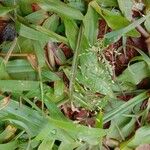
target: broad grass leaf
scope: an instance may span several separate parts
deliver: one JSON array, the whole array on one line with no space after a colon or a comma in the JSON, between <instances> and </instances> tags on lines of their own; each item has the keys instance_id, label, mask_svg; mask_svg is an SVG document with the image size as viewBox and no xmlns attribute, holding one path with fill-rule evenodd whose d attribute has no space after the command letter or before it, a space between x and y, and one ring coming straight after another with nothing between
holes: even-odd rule
<instances>
[{"instance_id":1,"label":"broad grass leaf","mask_svg":"<svg viewBox=\"0 0 150 150\"><path fill-rule=\"evenodd\" d=\"M48 135L51 135L50 138L55 139L60 139L60 141L64 141L74 143L78 139L82 139L80 140L85 141L93 145L99 143L99 139L103 137L106 134L105 131L106 130L94 128L90 128L83 126L79 125L75 125L74 123L66 121L60 120L62 119L57 120L56 118L52 118L46 117L46 118L36 111L24 105L20 106L19 107L19 103L13 100L11 100L8 106L3 109L3 111L0 111L0 116L1 120L5 119L10 120L15 120L27 125L27 126L31 132L31 137L40 134L36 139L37 141L42 140L48 137ZM47 118L48 119L48 123L47 120ZM43 129L40 128L43 127Z\"/></svg>"},{"instance_id":2,"label":"broad grass leaf","mask_svg":"<svg viewBox=\"0 0 150 150\"><path fill-rule=\"evenodd\" d=\"M108 0L97 0L98 3L103 7L117 7L118 5L117 0L110 0L112 1Z\"/></svg>"},{"instance_id":3,"label":"broad grass leaf","mask_svg":"<svg viewBox=\"0 0 150 150\"><path fill-rule=\"evenodd\" d=\"M116 11L112 11L105 9L101 9L102 13L102 14L108 25L108 26L114 30L116 30L124 27L128 25L129 25L130 22L125 18L118 12Z\"/></svg>"},{"instance_id":4,"label":"broad grass leaf","mask_svg":"<svg viewBox=\"0 0 150 150\"><path fill-rule=\"evenodd\" d=\"M133 6L134 4L132 0L124 0L126 1L122 0L118 0L118 4L120 9L126 18L130 21L132 20L132 16L133 12L132 13Z\"/></svg>"},{"instance_id":5,"label":"broad grass leaf","mask_svg":"<svg viewBox=\"0 0 150 150\"><path fill-rule=\"evenodd\" d=\"M51 123L53 125L58 128L63 130L67 132L77 139L79 139L83 141L85 141L92 145L95 145L99 143L99 139L103 137L104 135L105 137L106 131L104 129L92 128L86 127L81 125L77 125L70 122L63 121L54 119L53 118L49 118L49 120Z\"/></svg>"},{"instance_id":6,"label":"broad grass leaf","mask_svg":"<svg viewBox=\"0 0 150 150\"><path fill-rule=\"evenodd\" d=\"M20 11L22 14L24 16L29 14L32 13L32 5L31 4L36 0L29 1L31 0L20 0L17 2L19 5Z\"/></svg>"},{"instance_id":7,"label":"broad grass leaf","mask_svg":"<svg viewBox=\"0 0 150 150\"><path fill-rule=\"evenodd\" d=\"M87 150L88 148L88 144L86 143L84 144L83 144L80 146L75 149L77 150Z\"/></svg>"},{"instance_id":8,"label":"broad grass leaf","mask_svg":"<svg viewBox=\"0 0 150 150\"><path fill-rule=\"evenodd\" d=\"M114 109L116 109L125 103L125 102L120 100L116 98L111 98L110 100L110 97L106 95L105 97L101 99L102 103L101 101L102 105L101 103L102 106L102 109L106 110L105 111L105 113L103 115L103 119L105 114L106 114L113 110ZM108 104L112 103L111 104L111 105Z\"/></svg>"},{"instance_id":9,"label":"broad grass leaf","mask_svg":"<svg viewBox=\"0 0 150 150\"><path fill-rule=\"evenodd\" d=\"M46 118L40 113L24 105L19 106L19 103L13 100L11 100L10 104L1 111L0 112L0 116L1 120L6 120L6 119L11 121L12 120L17 119L14 123L18 124L18 122L19 122L26 125L29 131L31 131L30 136L31 134L31 137L37 136L40 132L40 134L36 139L37 141L41 140L46 137L52 132L50 138L51 139L53 139L53 134L55 127L56 126L52 126L51 123L47 122L47 118ZM66 142L70 139L72 143L73 141L74 140L69 138L71 137L66 134L68 133L63 133L63 132L59 130L61 129L57 129L58 138L57 136L54 135L54 139L56 137L59 139L59 137L65 140ZM21 129L22 129L23 126L17 126ZM46 126L48 128L45 128L45 124ZM41 128L42 127L44 128ZM47 139L48 141L48 138Z\"/></svg>"},{"instance_id":10,"label":"broad grass leaf","mask_svg":"<svg viewBox=\"0 0 150 150\"><path fill-rule=\"evenodd\" d=\"M15 150L18 146L19 142L16 140L14 141L3 144L0 144L0 150Z\"/></svg>"},{"instance_id":11,"label":"broad grass leaf","mask_svg":"<svg viewBox=\"0 0 150 150\"><path fill-rule=\"evenodd\" d=\"M108 138L117 139L115 140L121 141L125 140L126 136L127 137L134 131L135 127L136 118L127 117L121 116L123 115L118 115L118 117L114 118L111 122L111 124L109 128L109 131L107 135Z\"/></svg>"},{"instance_id":12,"label":"broad grass leaf","mask_svg":"<svg viewBox=\"0 0 150 150\"><path fill-rule=\"evenodd\" d=\"M42 72L42 76L45 82L46 81L56 81L61 80L58 75L51 71L47 70L43 70Z\"/></svg>"},{"instance_id":13,"label":"broad grass leaf","mask_svg":"<svg viewBox=\"0 0 150 150\"><path fill-rule=\"evenodd\" d=\"M18 80L0 80L0 91L6 92L4 91L12 92L16 92L20 91L20 92L24 91L28 91L39 88L39 83L38 81L34 81Z\"/></svg>"},{"instance_id":14,"label":"broad grass leaf","mask_svg":"<svg viewBox=\"0 0 150 150\"><path fill-rule=\"evenodd\" d=\"M92 128L86 127L81 125L77 125L69 121L64 121L60 119L58 120L54 118L49 118L49 123L44 126L43 129L37 137L36 140L42 140L49 137L50 138L59 139L57 140L63 141L69 143L75 144L75 146L78 142L78 140L81 140L87 142L92 145L96 145L98 144L100 139L106 134L106 131L104 129Z\"/></svg>"},{"instance_id":15,"label":"broad grass leaf","mask_svg":"<svg viewBox=\"0 0 150 150\"><path fill-rule=\"evenodd\" d=\"M61 80L57 80L59 81L55 81L54 84L54 96L55 94L57 98L57 95L59 97L63 95L64 94L64 90L65 86L63 81Z\"/></svg>"},{"instance_id":16,"label":"broad grass leaf","mask_svg":"<svg viewBox=\"0 0 150 150\"><path fill-rule=\"evenodd\" d=\"M96 119L96 125L94 125L98 128L103 128L103 112L101 111L97 114Z\"/></svg>"},{"instance_id":17,"label":"broad grass leaf","mask_svg":"<svg viewBox=\"0 0 150 150\"><path fill-rule=\"evenodd\" d=\"M98 62L97 55L96 53L89 50L81 54L79 58L80 60L80 69L78 73L77 78L79 82L80 83L87 87L92 91L95 92L99 92L105 95L109 95L110 97L114 97L113 90L112 92L111 85L113 84L111 78L111 77L106 67L103 63Z\"/></svg>"},{"instance_id":18,"label":"broad grass leaf","mask_svg":"<svg viewBox=\"0 0 150 150\"><path fill-rule=\"evenodd\" d=\"M12 74L15 73L13 74L17 73L34 72L34 71L30 64L27 60L23 59L14 59L16 60L12 60L8 62L6 67L8 72L11 74Z\"/></svg>"},{"instance_id":19,"label":"broad grass leaf","mask_svg":"<svg viewBox=\"0 0 150 150\"><path fill-rule=\"evenodd\" d=\"M68 39L70 46L71 47L74 52L76 48L77 39L79 30L79 29L76 22L73 20L66 18L62 18L64 22L65 26L65 33ZM89 42L87 38L84 34L82 34L81 41L80 40L80 45L79 50L80 48L80 53L82 53L86 51L90 46Z\"/></svg>"},{"instance_id":20,"label":"broad grass leaf","mask_svg":"<svg viewBox=\"0 0 150 150\"><path fill-rule=\"evenodd\" d=\"M75 101L74 102L76 106L80 107L84 107L88 109L92 110L93 107L92 107L91 103L88 103L88 101L89 97L81 94L82 93L77 93L77 92L73 94L73 97ZM84 86L86 86L85 84Z\"/></svg>"},{"instance_id":21,"label":"broad grass leaf","mask_svg":"<svg viewBox=\"0 0 150 150\"><path fill-rule=\"evenodd\" d=\"M45 35L45 34L35 30L35 29L32 28L18 22L16 25L16 28L19 35L26 38L33 40L42 41L43 42L47 42L49 40L53 40L47 35Z\"/></svg>"},{"instance_id":22,"label":"broad grass leaf","mask_svg":"<svg viewBox=\"0 0 150 150\"><path fill-rule=\"evenodd\" d=\"M141 50L139 49L136 50L141 54L142 59L146 62L150 70L150 57Z\"/></svg>"},{"instance_id":23,"label":"broad grass leaf","mask_svg":"<svg viewBox=\"0 0 150 150\"><path fill-rule=\"evenodd\" d=\"M150 9L150 1L148 0L144 0L145 8L145 12L148 13L149 13Z\"/></svg>"},{"instance_id":24,"label":"broad grass leaf","mask_svg":"<svg viewBox=\"0 0 150 150\"><path fill-rule=\"evenodd\" d=\"M49 110L50 116L58 120L61 120L68 121L68 120L63 114L60 110L55 103L50 100L48 99L50 98L45 98L45 104L48 110Z\"/></svg>"},{"instance_id":25,"label":"broad grass leaf","mask_svg":"<svg viewBox=\"0 0 150 150\"><path fill-rule=\"evenodd\" d=\"M150 15L149 13L148 15L144 16L141 18L137 20L125 27L121 29L114 31L111 32L106 34L105 37L105 43L106 45L112 43L112 42L116 42L120 37L126 34L134 29L139 25L145 21Z\"/></svg>"},{"instance_id":26,"label":"broad grass leaf","mask_svg":"<svg viewBox=\"0 0 150 150\"><path fill-rule=\"evenodd\" d=\"M5 7L0 5L0 17L4 16L5 15L9 12L16 9L16 7Z\"/></svg>"},{"instance_id":27,"label":"broad grass leaf","mask_svg":"<svg viewBox=\"0 0 150 150\"><path fill-rule=\"evenodd\" d=\"M67 18L63 18L64 23L65 27L65 33L68 39L69 43L69 44L73 51L74 50L75 51L77 39L77 37L79 29L75 21Z\"/></svg>"},{"instance_id":28,"label":"broad grass leaf","mask_svg":"<svg viewBox=\"0 0 150 150\"><path fill-rule=\"evenodd\" d=\"M150 7L150 1L148 0L144 0L144 4L149 5Z\"/></svg>"},{"instance_id":29,"label":"broad grass leaf","mask_svg":"<svg viewBox=\"0 0 150 150\"><path fill-rule=\"evenodd\" d=\"M13 1L7 0L5 0L4 3L6 6L12 6L14 4Z\"/></svg>"},{"instance_id":30,"label":"broad grass leaf","mask_svg":"<svg viewBox=\"0 0 150 150\"><path fill-rule=\"evenodd\" d=\"M131 100L123 104L118 108L116 108L105 114L104 115L103 122L105 123L110 121L117 116L118 116L118 114L120 115L128 111L135 106L141 102L148 98L148 96L147 92L144 92L140 94L131 99L129 99Z\"/></svg>"},{"instance_id":31,"label":"broad grass leaf","mask_svg":"<svg viewBox=\"0 0 150 150\"><path fill-rule=\"evenodd\" d=\"M30 80L28 79L36 80L37 78L36 72L34 70L31 65L27 60L23 59L17 59L9 61L8 62L6 66L6 69L9 74L13 80L14 79L17 80L17 79L20 80Z\"/></svg>"},{"instance_id":32,"label":"broad grass leaf","mask_svg":"<svg viewBox=\"0 0 150 150\"><path fill-rule=\"evenodd\" d=\"M67 38L60 35L56 33L41 26L37 25L38 26L32 25L32 27L41 33L42 33L49 37L49 39L53 42L62 42L66 44L67 44L68 41Z\"/></svg>"},{"instance_id":33,"label":"broad grass leaf","mask_svg":"<svg viewBox=\"0 0 150 150\"><path fill-rule=\"evenodd\" d=\"M40 41L33 41L34 49L38 62L38 66L41 68L45 66L46 66L45 60L46 62L44 49L45 44L44 46Z\"/></svg>"},{"instance_id":34,"label":"broad grass leaf","mask_svg":"<svg viewBox=\"0 0 150 150\"><path fill-rule=\"evenodd\" d=\"M19 53L17 52L22 53L24 54L25 53L32 53L34 51L32 39L31 41L30 39L20 36L18 38L18 43L15 48L14 51L15 53Z\"/></svg>"},{"instance_id":35,"label":"broad grass leaf","mask_svg":"<svg viewBox=\"0 0 150 150\"><path fill-rule=\"evenodd\" d=\"M32 108L33 109L37 110L38 112L42 113L42 110L34 103L36 102L33 102L25 96L23 94L21 98L27 102ZM17 98L16 97L16 99L17 99Z\"/></svg>"},{"instance_id":36,"label":"broad grass leaf","mask_svg":"<svg viewBox=\"0 0 150 150\"><path fill-rule=\"evenodd\" d=\"M59 146L58 150L74 150L78 145L73 143L61 142L60 146Z\"/></svg>"},{"instance_id":37,"label":"broad grass leaf","mask_svg":"<svg viewBox=\"0 0 150 150\"><path fill-rule=\"evenodd\" d=\"M54 140L44 139L40 145L39 144L38 150L52 150L53 146L55 141Z\"/></svg>"},{"instance_id":38,"label":"broad grass leaf","mask_svg":"<svg viewBox=\"0 0 150 150\"><path fill-rule=\"evenodd\" d=\"M52 116L52 118L49 118L49 123L44 126L43 129L37 137L36 140L42 140L49 137L50 138L59 139L57 140L63 141L69 143L75 144L76 145L78 143L77 140L81 140L87 142L92 145L98 144L100 139L101 138L106 134L104 130L102 129L93 128L89 128L84 126L79 125L75 125L75 124L69 121L64 121L61 119L59 119L59 120ZM60 135L61 133L61 137Z\"/></svg>"},{"instance_id":39,"label":"broad grass leaf","mask_svg":"<svg viewBox=\"0 0 150 150\"><path fill-rule=\"evenodd\" d=\"M117 81L124 83L133 83L131 84L136 85L141 82L144 78L149 77L149 70L146 68L148 67L146 63L142 61L140 62L138 62L131 65L125 70L124 71L121 75L117 77Z\"/></svg>"},{"instance_id":40,"label":"broad grass leaf","mask_svg":"<svg viewBox=\"0 0 150 150\"><path fill-rule=\"evenodd\" d=\"M144 23L145 27L149 33L150 31L150 17L146 19Z\"/></svg>"},{"instance_id":41,"label":"broad grass leaf","mask_svg":"<svg viewBox=\"0 0 150 150\"><path fill-rule=\"evenodd\" d=\"M97 12L90 6L90 4L89 2L88 9L86 15L85 15L83 20L84 28L84 33L90 44L93 45L95 44L97 40L98 30L98 24L99 16Z\"/></svg>"},{"instance_id":42,"label":"broad grass leaf","mask_svg":"<svg viewBox=\"0 0 150 150\"><path fill-rule=\"evenodd\" d=\"M43 127L42 129L37 136L36 135L35 141L43 141L45 139L54 140L54 141L56 140L63 141L74 144L75 142L76 144L76 142L71 134L66 132L65 131L58 128L49 122L50 123L46 123Z\"/></svg>"},{"instance_id":43,"label":"broad grass leaf","mask_svg":"<svg viewBox=\"0 0 150 150\"><path fill-rule=\"evenodd\" d=\"M68 5L60 1L56 1L50 0L48 1L44 0L44 1L39 3L39 5L42 9L47 11L54 12L59 15L65 17L74 19L81 20L83 19L83 17L82 13L78 10L72 7L71 7Z\"/></svg>"},{"instance_id":44,"label":"broad grass leaf","mask_svg":"<svg viewBox=\"0 0 150 150\"><path fill-rule=\"evenodd\" d=\"M8 105L2 110L0 110L0 119L4 121L4 120L8 119L6 120L12 120L10 119L15 120L21 122L26 125L30 132L31 136L32 137L36 135L40 132L40 128L42 125L43 127L46 121L46 118L45 118L38 112L24 105L19 106L19 103L11 99L9 105Z\"/></svg>"},{"instance_id":45,"label":"broad grass leaf","mask_svg":"<svg viewBox=\"0 0 150 150\"><path fill-rule=\"evenodd\" d=\"M124 17L119 12L114 10L110 11L109 9L101 8L94 0L91 4L91 5L105 20L110 28L114 30L117 30L127 26L132 22L129 21ZM126 32L126 33L128 36L139 37L140 35L135 28L135 27L131 29Z\"/></svg>"},{"instance_id":46,"label":"broad grass leaf","mask_svg":"<svg viewBox=\"0 0 150 150\"><path fill-rule=\"evenodd\" d=\"M64 87L63 83L62 86L59 86L59 83L63 81L59 80L54 82L55 86L54 84L54 89L52 90L47 91L46 95L49 99L50 100L55 103L59 103L63 102L63 99L65 102L65 98L66 96L64 92ZM58 95L59 90L60 92Z\"/></svg>"},{"instance_id":47,"label":"broad grass leaf","mask_svg":"<svg viewBox=\"0 0 150 150\"><path fill-rule=\"evenodd\" d=\"M31 99L36 97L37 99L41 100L41 88L36 88L38 89L33 89L27 92L25 95L27 98L31 98ZM45 94L50 91L53 90L51 87L43 83L43 93ZM47 80L43 80L41 81L46 82ZM50 80L48 80L48 81L49 81Z\"/></svg>"},{"instance_id":48,"label":"broad grass leaf","mask_svg":"<svg viewBox=\"0 0 150 150\"><path fill-rule=\"evenodd\" d=\"M139 145L146 144L150 144L150 127L148 126L143 126L141 127L137 130L135 134L127 143L128 144L123 145L122 143L121 150L126 150L128 148L133 148L131 149L138 147Z\"/></svg>"},{"instance_id":49,"label":"broad grass leaf","mask_svg":"<svg viewBox=\"0 0 150 150\"><path fill-rule=\"evenodd\" d=\"M59 23L59 16L55 14L53 14L45 20L42 26L45 28L50 30L54 32L57 30Z\"/></svg>"},{"instance_id":50,"label":"broad grass leaf","mask_svg":"<svg viewBox=\"0 0 150 150\"><path fill-rule=\"evenodd\" d=\"M0 78L1 80L10 79L10 76L8 72L7 71L6 67L4 63L4 58L3 60L0 56Z\"/></svg>"},{"instance_id":51,"label":"broad grass leaf","mask_svg":"<svg viewBox=\"0 0 150 150\"><path fill-rule=\"evenodd\" d=\"M84 34L83 34L81 38L80 49L79 47L80 50L80 54L85 53L88 48L90 48L90 44L88 40Z\"/></svg>"},{"instance_id":52,"label":"broad grass leaf","mask_svg":"<svg viewBox=\"0 0 150 150\"><path fill-rule=\"evenodd\" d=\"M85 3L86 4L84 0L78 0L80 1L72 0L68 0L68 5L81 11L81 12L85 12L86 7Z\"/></svg>"},{"instance_id":53,"label":"broad grass leaf","mask_svg":"<svg viewBox=\"0 0 150 150\"><path fill-rule=\"evenodd\" d=\"M54 32L40 26L36 25L32 25L32 27L29 27L21 23L17 22L16 24L16 28L19 35L26 38L33 40L39 41L43 43L46 42L50 41L49 40L53 42L59 42L57 41L67 43L67 39L64 37L59 35Z\"/></svg>"},{"instance_id":54,"label":"broad grass leaf","mask_svg":"<svg viewBox=\"0 0 150 150\"><path fill-rule=\"evenodd\" d=\"M37 24L41 24L47 17L48 19L48 14L43 10L39 10L37 11L32 13L26 16L25 15L25 19L29 21L30 23Z\"/></svg>"}]
</instances>

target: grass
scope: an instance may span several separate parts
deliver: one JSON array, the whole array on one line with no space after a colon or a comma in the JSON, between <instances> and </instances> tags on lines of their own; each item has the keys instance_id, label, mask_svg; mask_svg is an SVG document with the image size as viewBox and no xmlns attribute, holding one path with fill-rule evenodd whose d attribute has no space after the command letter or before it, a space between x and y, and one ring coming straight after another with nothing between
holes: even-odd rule
<instances>
[{"instance_id":1,"label":"grass","mask_svg":"<svg viewBox=\"0 0 150 150\"><path fill-rule=\"evenodd\" d=\"M146 0L142 3L131 0L126 1L122 0L61 0L5 0L0 3L0 121L0 150L105 150L110 149L131 150L135 149L143 144L150 144L149 109L149 87L150 78L149 73L150 69L149 46L148 40L149 36L149 30L150 2ZM147 42L143 44L142 38Z\"/></svg>"}]
</instances>

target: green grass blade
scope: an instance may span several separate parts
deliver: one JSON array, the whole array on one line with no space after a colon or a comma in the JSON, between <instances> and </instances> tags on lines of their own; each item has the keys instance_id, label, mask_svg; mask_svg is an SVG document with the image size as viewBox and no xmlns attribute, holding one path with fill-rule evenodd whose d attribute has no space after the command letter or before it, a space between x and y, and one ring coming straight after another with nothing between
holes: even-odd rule
<instances>
[{"instance_id":1,"label":"green grass blade","mask_svg":"<svg viewBox=\"0 0 150 150\"><path fill-rule=\"evenodd\" d=\"M86 37L91 45L94 45L97 40L98 30L98 24L99 16L97 12L89 5L91 4L89 4L87 12L83 20L84 29L84 33Z\"/></svg>"},{"instance_id":2,"label":"green grass blade","mask_svg":"<svg viewBox=\"0 0 150 150\"><path fill-rule=\"evenodd\" d=\"M15 150L18 146L19 142L16 140L17 141L13 141L5 144L0 144L0 150Z\"/></svg>"},{"instance_id":3,"label":"green grass blade","mask_svg":"<svg viewBox=\"0 0 150 150\"><path fill-rule=\"evenodd\" d=\"M9 12L16 9L16 7L8 7L0 6L0 17L5 15Z\"/></svg>"},{"instance_id":4,"label":"green grass blade","mask_svg":"<svg viewBox=\"0 0 150 150\"><path fill-rule=\"evenodd\" d=\"M105 37L105 43L106 45L111 43L116 42L116 40L130 31L134 29L139 25L145 21L149 16L150 18L150 12L148 15L144 16L141 18L135 21L129 25L121 29L114 31L111 32L106 34Z\"/></svg>"},{"instance_id":5,"label":"green grass blade","mask_svg":"<svg viewBox=\"0 0 150 150\"><path fill-rule=\"evenodd\" d=\"M0 91L6 92L5 91L17 92L28 91L39 88L39 82L37 81L33 81L17 80L0 80Z\"/></svg>"},{"instance_id":6,"label":"green grass blade","mask_svg":"<svg viewBox=\"0 0 150 150\"><path fill-rule=\"evenodd\" d=\"M35 29L29 27L25 25L18 22L16 25L16 28L19 35L21 36L32 40L43 41L45 42L49 40L53 40L52 39L43 33L40 32L35 30Z\"/></svg>"},{"instance_id":7,"label":"green grass blade","mask_svg":"<svg viewBox=\"0 0 150 150\"><path fill-rule=\"evenodd\" d=\"M118 115L120 115L126 112L132 108L136 105L143 101L147 98L149 97L147 92L143 92L145 93L142 93L137 96L133 98L129 101L123 104L118 108L116 108L104 115L103 122L104 124L108 122L114 118Z\"/></svg>"},{"instance_id":8,"label":"green grass blade","mask_svg":"<svg viewBox=\"0 0 150 150\"><path fill-rule=\"evenodd\" d=\"M48 0L49 1L44 0L44 2L39 3L40 7L45 10L48 11L54 12L61 16L74 19L81 20L83 19L83 17L82 13L78 10L72 7L71 7L68 5L60 1Z\"/></svg>"}]
</instances>

